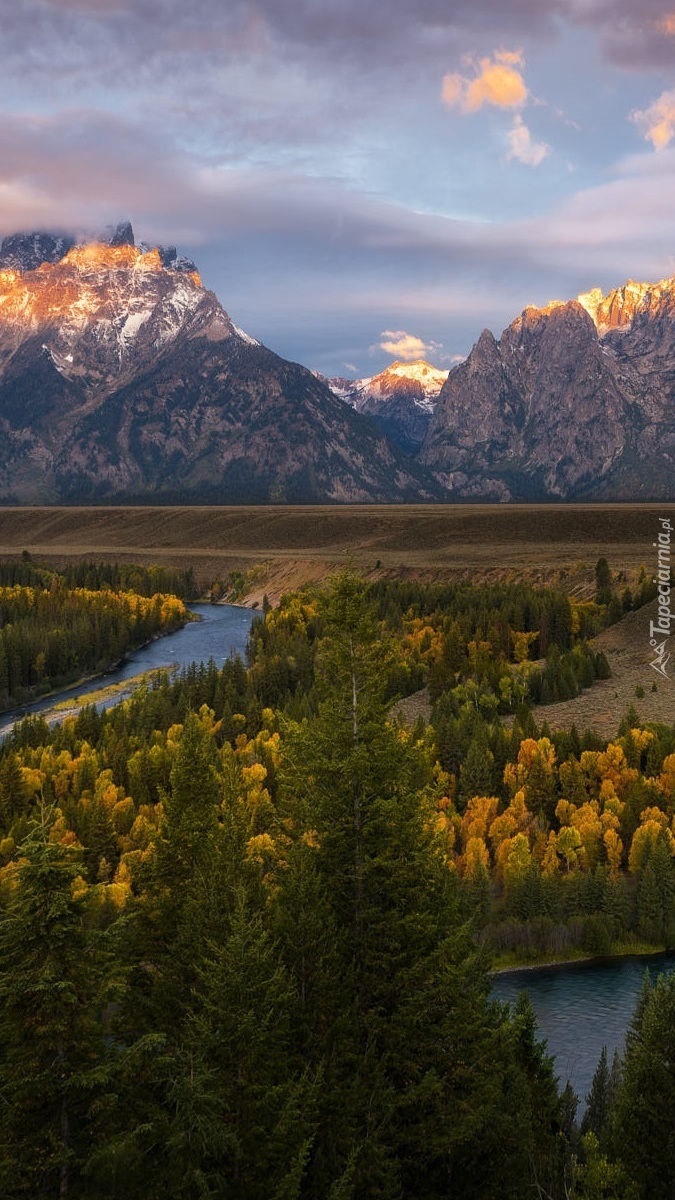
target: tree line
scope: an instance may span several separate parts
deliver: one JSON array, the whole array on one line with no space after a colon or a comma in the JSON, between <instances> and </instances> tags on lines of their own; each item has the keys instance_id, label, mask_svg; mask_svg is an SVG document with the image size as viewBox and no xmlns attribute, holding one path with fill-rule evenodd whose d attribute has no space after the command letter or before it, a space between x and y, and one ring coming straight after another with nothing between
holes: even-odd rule
<instances>
[{"instance_id":1,"label":"tree line","mask_svg":"<svg viewBox=\"0 0 675 1200\"><path fill-rule=\"evenodd\" d=\"M108 590L116 592L129 591L141 596L150 597L158 593L175 595L187 602L198 598L198 588L192 568L176 568L168 566L94 562L86 560L77 560L58 569L36 562L28 552L24 551L20 560L0 560L0 586L7 587L50 588L54 579L72 589L83 588L91 591Z\"/></svg>"},{"instance_id":2,"label":"tree line","mask_svg":"<svg viewBox=\"0 0 675 1200\"><path fill-rule=\"evenodd\" d=\"M0 710L8 710L33 698L64 686L88 673L103 671L118 661L130 650L157 636L178 629L189 617L182 600L173 595L164 593L141 594L127 590L113 590L106 577L96 589L72 586L67 576L50 571L47 580L25 584L17 582L0 583ZM0 578L15 575L15 567L26 567L29 578L35 569L29 564L12 564L0 564ZM152 571L148 570L144 582L146 593L153 580ZM115 573L106 569L103 574L114 579Z\"/></svg>"}]
</instances>

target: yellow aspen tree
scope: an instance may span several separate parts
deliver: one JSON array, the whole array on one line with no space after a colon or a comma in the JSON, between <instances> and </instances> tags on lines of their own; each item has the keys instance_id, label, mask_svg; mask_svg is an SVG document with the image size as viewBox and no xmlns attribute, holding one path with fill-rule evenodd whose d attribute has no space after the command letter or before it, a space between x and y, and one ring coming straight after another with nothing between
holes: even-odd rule
<instances>
[{"instance_id":1,"label":"yellow aspen tree","mask_svg":"<svg viewBox=\"0 0 675 1200\"><path fill-rule=\"evenodd\" d=\"M612 782L619 797L624 798L631 786L639 776L637 770L628 765L623 747L618 743L610 742L606 750L597 754L597 767L601 780L608 779Z\"/></svg>"},{"instance_id":2,"label":"yellow aspen tree","mask_svg":"<svg viewBox=\"0 0 675 1200\"><path fill-rule=\"evenodd\" d=\"M583 864L589 869L595 868L599 859L603 828L600 816L600 807L598 801L590 801L576 809L572 816L570 824L579 831L583 850Z\"/></svg>"},{"instance_id":3,"label":"yellow aspen tree","mask_svg":"<svg viewBox=\"0 0 675 1200\"><path fill-rule=\"evenodd\" d=\"M465 846L470 838L477 837L483 839L487 836L492 823L496 817L500 800L496 797L477 796L470 799L462 819L462 842Z\"/></svg>"},{"instance_id":4,"label":"yellow aspen tree","mask_svg":"<svg viewBox=\"0 0 675 1200\"><path fill-rule=\"evenodd\" d=\"M670 754L663 761L661 774L659 779L664 795L672 807L675 803L675 754Z\"/></svg>"},{"instance_id":5,"label":"yellow aspen tree","mask_svg":"<svg viewBox=\"0 0 675 1200\"><path fill-rule=\"evenodd\" d=\"M542 876L549 878L555 877L559 873L560 863L560 859L558 853L558 836L554 830L550 830L548 837L545 852L541 860L540 868Z\"/></svg>"},{"instance_id":6,"label":"yellow aspen tree","mask_svg":"<svg viewBox=\"0 0 675 1200\"><path fill-rule=\"evenodd\" d=\"M525 801L529 810L534 813L548 813L554 798L556 779L556 757L554 748L549 738L534 739L528 738L521 741L516 764L507 763L504 773L504 781L514 792L521 789L524 791Z\"/></svg>"},{"instance_id":7,"label":"yellow aspen tree","mask_svg":"<svg viewBox=\"0 0 675 1200\"><path fill-rule=\"evenodd\" d=\"M659 820L648 819L636 829L631 842L628 864L631 874L636 874L643 870L649 857L658 841L664 834L663 826ZM673 839L670 830L666 829L665 834L671 847Z\"/></svg>"},{"instance_id":8,"label":"yellow aspen tree","mask_svg":"<svg viewBox=\"0 0 675 1200\"><path fill-rule=\"evenodd\" d=\"M603 836L603 840L610 876L614 879L618 879L620 872L620 868L623 851L623 843L616 829L610 828L605 830Z\"/></svg>"},{"instance_id":9,"label":"yellow aspen tree","mask_svg":"<svg viewBox=\"0 0 675 1200\"><path fill-rule=\"evenodd\" d=\"M561 798L556 806L555 814L560 826L571 824L573 815L576 811L576 805L564 798Z\"/></svg>"},{"instance_id":10,"label":"yellow aspen tree","mask_svg":"<svg viewBox=\"0 0 675 1200\"><path fill-rule=\"evenodd\" d=\"M528 839L525 834L519 833L511 840L508 854L503 869L505 885L510 889L516 887L523 882L533 866L533 861Z\"/></svg>"},{"instance_id":11,"label":"yellow aspen tree","mask_svg":"<svg viewBox=\"0 0 675 1200\"><path fill-rule=\"evenodd\" d=\"M468 879L474 878L481 869L490 872L490 854L483 837L473 836L468 839L461 861L461 868L463 876Z\"/></svg>"},{"instance_id":12,"label":"yellow aspen tree","mask_svg":"<svg viewBox=\"0 0 675 1200\"><path fill-rule=\"evenodd\" d=\"M510 630L510 634L513 648L512 651L513 661L519 664L528 660L530 656L530 647L536 640L539 633L535 631L531 632Z\"/></svg>"},{"instance_id":13,"label":"yellow aspen tree","mask_svg":"<svg viewBox=\"0 0 675 1200\"><path fill-rule=\"evenodd\" d=\"M565 826L560 829L557 840L557 851L565 863L566 871L569 872L574 868L578 867L579 863L579 853L582 849L582 844L581 837L578 830L570 826Z\"/></svg>"}]
</instances>

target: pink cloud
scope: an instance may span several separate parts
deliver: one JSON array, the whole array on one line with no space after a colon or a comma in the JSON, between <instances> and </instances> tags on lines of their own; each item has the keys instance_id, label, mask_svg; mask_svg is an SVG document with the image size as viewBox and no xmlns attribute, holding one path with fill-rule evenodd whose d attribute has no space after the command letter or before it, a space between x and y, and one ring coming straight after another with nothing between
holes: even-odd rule
<instances>
[{"instance_id":1,"label":"pink cloud","mask_svg":"<svg viewBox=\"0 0 675 1200\"><path fill-rule=\"evenodd\" d=\"M668 146L675 134L675 89L662 93L646 110L633 112L632 118L644 131L645 139L651 141L656 150L663 150Z\"/></svg>"},{"instance_id":2,"label":"pink cloud","mask_svg":"<svg viewBox=\"0 0 675 1200\"><path fill-rule=\"evenodd\" d=\"M521 51L497 50L492 57L484 57L473 63L474 73L473 77L455 73L445 74L442 83L442 99L449 107L458 106L463 113L474 112L486 105L509 109L520 108L526 103L529 94L520 67L525 66Z\"/></svg>"}]
</instances>

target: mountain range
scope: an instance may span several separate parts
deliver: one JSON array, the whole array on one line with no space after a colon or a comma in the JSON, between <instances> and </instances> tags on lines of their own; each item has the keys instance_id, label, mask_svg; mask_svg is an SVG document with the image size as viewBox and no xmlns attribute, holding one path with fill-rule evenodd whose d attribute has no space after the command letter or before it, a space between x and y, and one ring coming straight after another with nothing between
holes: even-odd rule
<instances>
[{"instance_id":1,"label":"mountain range","mask_svg":"<svg viewBox=\"0 0 675 1200\"><path fill-rule=\"evenodd\" d=\"M122 224L103 238L77 245L75 239L38 233L5 238L0 249L0 496L4 504L101 501L254 502L367 502L441 498L444 487L391 443L371 421L346 405L306 368L280 358L234 324L213 293L203 287L194 264L171 248L136 246L130 225Z\"/></svg>"},{"instance_id":2,"label":"mountain range","mask_svg":"<svg viewBox=\"0 0 675 1200\"><path fill-rule=\"evenodd\" d=\"M450 500L655 500L675 497L675 278L652 284L629 283L605 295L597 288L571 301L526 308L497 338L485 329L465 360L448 372L425 362L397 363L366 379L325 378L279 357L235 325L213 292L203 287L195 264L171 247L136 245L130 224L124 223L91 240L44 232L6 236L0 250L0 503L164 502L253 503L273 502L350 503Z\"/></svg>"},{"instance_id":3,"label":"mountain range","mask_svg":"<svg viewBox=\"0 0 675 1200\"><path fill-rule=\"evenodd\" d=\"M456 497L468 499L517 500L655 500L675 497L675 278L655 284L628 283L605 296L598 288L569 302L552 302L543 308L527 307L496 340L486 328L466 360L451 371L441 392L419 458Z\"/></svg>"}]
</instances>

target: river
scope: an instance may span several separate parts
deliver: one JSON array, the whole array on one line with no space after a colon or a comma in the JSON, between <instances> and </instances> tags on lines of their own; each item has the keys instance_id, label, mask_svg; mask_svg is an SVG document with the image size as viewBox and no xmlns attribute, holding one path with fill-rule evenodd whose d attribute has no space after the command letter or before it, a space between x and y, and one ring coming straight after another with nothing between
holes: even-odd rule
<instances>
[{"instance_id":1,"label":"river","mask_svg":"<svg viewBox=\"0 0 675 1200\"><path fill-rule=\"evenodd\" d=\"M119 683L148 670L158 670L177 664L181 667L213 658L219 667L232 652L244 655L248 634L255 614L251 609L227 604L189 604L189 609L199 617L200 621L190 622L176 632L158 639L129 654L121 666L105 674L41 699L21 708L19 716L47 711L63 700L81 698L111 684ZM17 720L17 711L4 714L0 720L0 740ZM117 693L107 704L118 703L125 695ZM100 707L107 707L105 701Z\"/></svg>"},{"instance_id":2,"label":"river","mask_svg":"<svg viewBox=\"0 0 675 1200\"><path fill-rule=\"evenodd\" d=\"M615 1048L622 1052L626 1032L634 1010L646 968L654 978L660 972L672 972L675 968L675 956L658 956L649 959L633 957L501 973L494 977L492 994L495 999L512 1002L522 990L527 990L538 1021L539 1036L547 1041L549 1051L555 1055L556 1069L562 1086L569 1080L581 1102L579 1111L581 1115L603 1045L607 1046L610 1064Z\"/></svg>"}]
</instances>

